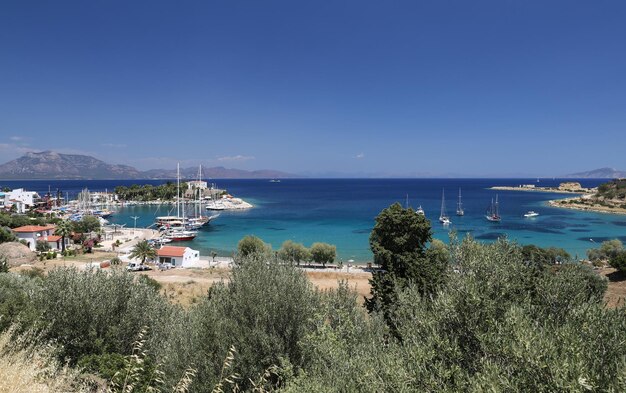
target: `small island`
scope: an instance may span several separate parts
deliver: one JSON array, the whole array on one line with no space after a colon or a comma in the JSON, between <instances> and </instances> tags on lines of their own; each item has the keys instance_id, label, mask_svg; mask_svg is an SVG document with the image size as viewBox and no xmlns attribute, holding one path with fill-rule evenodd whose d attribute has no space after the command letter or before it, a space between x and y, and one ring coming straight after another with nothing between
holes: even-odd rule
<instances>
[{"instance_id":1,"label":"small island","mask_svg":"<svg viewBox=\"0 0 626 393\"><path fill-rule=\"evenodd\" d=\"M598 212L603 213L622 214L626 214L626 178L616 179L601 185L591 193L586 193L576 197L548 201L549 205L555 207Z\"/></svg>"}]
</instances>

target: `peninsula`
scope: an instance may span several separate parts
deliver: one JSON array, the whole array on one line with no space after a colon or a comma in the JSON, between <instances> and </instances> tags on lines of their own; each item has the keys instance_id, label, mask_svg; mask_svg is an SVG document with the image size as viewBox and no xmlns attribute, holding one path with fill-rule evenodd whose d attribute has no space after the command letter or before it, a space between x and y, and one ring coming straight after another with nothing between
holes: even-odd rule
<instances>
[{"instance_id":1,"label":"peninsula","mask_svg":"<svg viewBox=\"0 0 626 393\"><path fill-rule=\"evenodd\" d=\"M615 179L601 185L591 193L586 193L576 197L548 201L549 206L564 208L614 214L626 214L626 178Z\"/></svg>"},{"instance_id":2,"label":"peninsula","mask_svg":"<svg viewBox=\"0 0 626 393\"><path fill-rule=\"evenodd\" d=\"M491 190L512 191L546 192L555 193L562 193L585 194L593 194L596 190L592 188L588 188L582 187L580 183L576 182L563 182L557 187L539 187L534 184L521 184L517 186L498 186L490 187Z\"/></svg>"}]
</instances>

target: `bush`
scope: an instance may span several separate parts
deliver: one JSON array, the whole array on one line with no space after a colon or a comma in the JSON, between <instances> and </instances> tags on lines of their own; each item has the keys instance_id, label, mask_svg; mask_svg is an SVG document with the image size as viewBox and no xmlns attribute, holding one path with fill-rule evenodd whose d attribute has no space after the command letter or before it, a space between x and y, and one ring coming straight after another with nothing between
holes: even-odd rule
<instances>
[{"instance_id":1,"label":"bush","mask_svg":"<svg viewBox=\"0 0 626 393\"><path fill-rule=\"evenodd\" d=\"M617 253L610 258L609 262L611 266L617 270L622 273L626 273L626 251L622 251L618 253Z\"/></svg>"},{"instance_id":2,"label":"bush","mask_svg":"<svg viewBox=\"0 0 626 393\"><path fill-rule=\"evenodd\" d=\"M33 324L36 319L36 315L35 310L30 299L31 295L39 284L39 280L34 280L24 275L20 275L12 273L0 273L0 332L4 331L12 325L21 324L27 327Z\"/></svg>"},{"instance_id":3,"label":"bush","mask_svg":"<svg viewBox=\"0 0 626 393\"><path fill-rule=\"evenodd\" d=\"M309 317L314 314L319 303L317 294L305 274L292 265L279 263L273 260L265 260L253 256L244 261L238 260L228 284L218 283L211 287L207 297L196 306L187 317L176 318L177 325L170 330L176 333L163 345L165 351L158 356L170 359L165 366L168 375L180 376L185 368L191 366L197 369L197 377L194 383L194 390L204 391L218 380L225 357L233 345L236 349L233 369L240 376L239 383L243 389L250 388L250 379L255 380L269 367L275 365L303 366L303 355L299 342L309 329ZM272 375L271 379L276 382L278 376ZM191 333L181 335L182 329Z\"/></svg>"},{"instance_id":4,"label":"bush","mask_svg":"<svg viewBox=\"0 0 626 393\"><path fill-rule=\"evenodd\" d=\"M124 271L80 271L62 268L51 271L39 289L33 296L33 302L40 315L40 320L45 326L43 338L47 340L54 340L63 346L60 352L60 359L67 358L71 364L76 364L81 357L94 354L111 353L128 354L139 331L145 326L150 326L151 339L156 337L164 327L164 322L171 313L171 306L144 282L134 280L134 276Z\"/></svg>"},{"instance_id":5,"label":"bush","mask_svg":"<svg viewBox=\"0 0 626 393\"><path fill-rule=\"evenodd\" d=\"M38 240L36 243L36 251L41 252L39 253L44 253L50 250L50 246L48 242L43 240Z\"/></svg>"},{"instance_id":6,"label":"bush","mask_svg":"<svg viewBox=\"0 0 626 393\"><path fill-rule=\"evenodd\" d=\"M302 341L308 360L303 371L287 384L287 391L362 392L401 391L623 391L626 387L623 370L626 365L621 337L626 333L626 314L621 310L606 310L600 300L607 283L582 265L566 264L550 269L539 270L524 261L520 247L502 240L490 245L483 245L467 239L458 245L453 245L452 254L457 273L451 275L433 298L425 296L417 285L411 284L399 291L392 319L401 339L395 339L381 323L380 313L373 313L371 320L362 320L347 308L335 306L314 318L316 329ZM597 356L599 350L603 355L600 362Z\"/></svg>"},{"instance_id":7,"label":"bush","mask_svg":"<svg viewBox=\"0 0 626 393\"><path fill-rule=\"evenodd\" d=\"M609 260L614 256L623 251L624 251L624 247L621 241L617 239L613 239L608 241L602 242L601 246L597 249L591 249L587 251L588 258L592 261L596 261Z\"/></svg>"}]
</instances>

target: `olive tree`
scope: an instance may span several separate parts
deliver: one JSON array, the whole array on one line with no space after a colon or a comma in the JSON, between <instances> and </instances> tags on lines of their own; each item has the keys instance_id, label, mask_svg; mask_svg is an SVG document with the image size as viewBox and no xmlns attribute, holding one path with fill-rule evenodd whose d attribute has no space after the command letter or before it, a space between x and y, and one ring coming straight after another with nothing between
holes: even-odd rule
<instances>
[{"instance_id":1,"label":"olive tree","mask_svg":"<svg viewBox=\"0 0 626 393\"><path fill-rule=\"evenodd\" d=\"M335 260L336 256L336 246L332 245L326 243L316 242L311 247L310 251L312 260L317 263L321 263L325 267L327 263L331 263Z\"/></svg>"}]
</instances>

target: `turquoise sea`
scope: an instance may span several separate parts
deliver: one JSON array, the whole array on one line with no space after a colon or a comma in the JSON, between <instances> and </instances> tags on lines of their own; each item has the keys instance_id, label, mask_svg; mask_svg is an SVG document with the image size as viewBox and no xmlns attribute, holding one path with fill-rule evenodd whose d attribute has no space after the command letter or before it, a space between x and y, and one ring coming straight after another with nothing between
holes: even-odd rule
<instances>
[{"instance_id":1,"label":"turquoise sea","mask_svg":"<svg viewBox=\"0 0 626 393\"><path fill-rule=\"evenodd\" d=\"M508 191L497 192L500 203L501 223L490 223L484 217L486 209L496 192L488 189L490 186L535 183L540 186L557 186L563 179L523 179L284 179L277 183L266 180L217 180L217 186L256 205L253 209L237 212L224 212L206 228L202 229L198 237L187 245L200 250L203 256L214 250L221 255L230 255L243 235L254 234L278 249L283 241L290 239L308 246L317 241L328 242L337 246L339 257L345 261L352 259L358 262L371 260L368 238L376 216L382 209L395 202L405 204L407 193L409 205L415 208L421 204L431 222L435 238L447 241L449 229L456 230L461 237L470 234L477 239L489 242L503 235L522 244L563 247L574 256L584 257L586 250L607 239L618 238L626 242L626 216L584 212L548 207L545 201L569 195L538 192ZM0 187L22 187L44 193L50 188L53 192L58 188L71 197L85 187L93 191L111 190L117 185L129 185L135 183L160 184L164 181L0 181ZM110 221L133 227L133 216L138 216L137 226L146 227L152 223L156 215L166 215L169 206L134 206L119 209ZM453 221L449 228L445 228L438 222L443 188L446 192L447 211ZM462 190L465 217L458 217L454 215L459 186ZM583 186L596 186L606 180L600 179L579 179ZM536 210L541 216L531 219L522 217L529 210Z\"/></svg>"}]
</instances>

